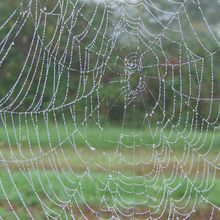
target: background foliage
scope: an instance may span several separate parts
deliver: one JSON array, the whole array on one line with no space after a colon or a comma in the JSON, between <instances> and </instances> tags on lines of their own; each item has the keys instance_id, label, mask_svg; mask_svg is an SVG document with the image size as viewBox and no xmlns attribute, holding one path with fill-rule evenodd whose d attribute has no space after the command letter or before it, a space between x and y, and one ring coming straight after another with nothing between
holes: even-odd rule
<instances>
[{"instance_id":1,"label":"background foliage","mask_svg":"<svg viewBox=\"0 0 220 220\"><path fill-rule=\"evenodd\" d=\"M9 106L16 111L31 111L48 109L65 104L77 99L75 106L82 119L85 114L85 106L91 109L90 102L95 106L99 105L99 116L102 122L110 122L116 124L121 124L124 112L126 92L122 92L126 86L122 82L125 76L126 66L125 58L132 50L142 54L147 46L134 37L128 36L128 31L134 31L129 24L124 23L118 29L121 34L116 39L114 49L111 53L111 59L106 60L107 55L110 51L112 42L116 37L117 33L115 29L121 18L123 12L111 15L109 11L107 12L103 2L98 3L94 1L82 2L80 7L74 9L81 14L76 14L77 22L73 29L69 30L67 21L63 27L63 22L73 11L72 7L66 8L66 15L61 18L59 8L52 12L58 16L44 15L55 7L55 1L33 1L31 7L27 5L28 1L18 1L10 0L6 1L0 0L0 24L6 22L10 15L16 10L15 14L0 31L1 52L0 57L3 61L0 65L0 98L6 96L17 82L14 92L5 103L5 107ZM150 47L153 45L151 50L143 57L141 65L145 67L152 65L157 67L130 70L133 74L130 80L130 90L135 90L139 82L140 74L147 77L146 84L149 89L136 96L127 106L135 105L136 113L132 107L128 109L126 114L128 126L133 118L136 114L136 126L140 126L146 112L150 113L160 92L161 96L159 107L155 109L154 117L160 120L163 114L160 105L163 101L163 89L165 88L166 115L171 115L175 104L174 120L178 121L181 111L181 125L185 123L187 112L193 117L192 109L196 108L201 118L207 118L212 104L210 121L215 121L219 116L219 102L199 101L190 97L198 97L199 91L201 96L210 100L213 86L214 90L213 98L220 98L220 92L219 86L220 80L219 45L216 39L219 39L219 17L217 1L208 2L203 0L200 3L206 18L216 37L215 39L211 35L200 12L196 1L187 1L184 9L179 13L182 30L182 34L170 31L171 27L178 30L180 24L175 20L169 24L170 17L162 16L156 9L154 18L142 7L127 7L126 11L134 17L141 17L145 27L136 30L136 35L141 30L148 30L153 34L161 33L162 26L155 18L170 29L163 32L164 38L152 44L150 35L143 31ZM30 50L31 46L35 47L37 43L42 44L43 56L38 60L30 58L38 51ZM166 11L176 10L168 1L156 1L156 5ZM86 69L86 55L90 52L90 70L94 68L94 71L89 71L82 76L82 69ZM83 37L83 33L88 27L88 23L93 17L95 9L97 14L92 21L92 29ZM66 47L67 40L75 40L74 48ZM87 81L85 91L82 91L83 85L80 76ZM58 83L57 99L53 100L55 87ZM58 82L58 74L54 80L54 72L59 72L63 74ZM42 16L40 23L36 24L35 16ZM191 23L200 41L200 43L192 32ZM97 57L97 53L106 54L102 60ZM108 62L104 71L101 67L101 62ZM62 34L53 35L57 28ZM32 16L25 16L30 9ZM47 67L46 62L51 58L51 63ZM109 12L109 18L102 16ZM212 61L214 68L214 75L212 75ZM19 78L22 68L24 74ZM13 26L16 22L20 23L14 28ZM81 57L79 57L79 46L81 50ZM33 10L38 3L38 10ZM92 93L83 98L84 94L89 94L92 90ZM99 35L94 42L97 31ZM196 62L197 70L192 62ZM78 35L78 41L73 37ZM54 36L54 43L50 43ZM150 78L155 75L157 79ZM59 46L54 44L59 41ZM35 27L38 27L35 35ZM69 71L68 67L75 71ZM197 78L201 76L201 82ZM63 99L67 94L67 100ZM71 0L72 5L76 2ZM165 83L161 81L164 77ZM182 97L181 93L187 95ZM31 57L26 61L27 56ZM107 0L105 4L110 4ZM160 75L158 76L158 66ZM160 91L160 82L162 86Z\"/></svg>"}]
</instances>

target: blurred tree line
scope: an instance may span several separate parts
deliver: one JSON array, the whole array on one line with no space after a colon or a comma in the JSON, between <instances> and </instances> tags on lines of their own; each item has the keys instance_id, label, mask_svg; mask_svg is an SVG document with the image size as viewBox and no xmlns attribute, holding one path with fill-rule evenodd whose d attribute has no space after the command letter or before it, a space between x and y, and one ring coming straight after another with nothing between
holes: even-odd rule
<instances>
[{"instance_id":1,"label":"blurred tree line","mask_svg":"<svg viewBox=\"0 0 220 220\"><path fill-rule=\"evenodd\" d=\"M147 115L152 117L157 121L162 121L165 115L176 123L184 125L187 118L204 118L212 122L219 120L219 100L211 101L212 98L220 98L220 66L219 35L218 28L220 24L219 6L217 1L188 1L181 7L182 1L172 3L168 1L158 0L151 4L147 1L143 4L128 3L121 1L78 1L74 0L58 1L42 1L38 0L28 1L0 0L0 85L1 109L5 111L34 112L55 109L72 103L82 118L89 114L103 121L109 121L118 124L125 120L127 124L133 123L135 116L136 126L141 126Z\"/></svg>"}]
</instances>

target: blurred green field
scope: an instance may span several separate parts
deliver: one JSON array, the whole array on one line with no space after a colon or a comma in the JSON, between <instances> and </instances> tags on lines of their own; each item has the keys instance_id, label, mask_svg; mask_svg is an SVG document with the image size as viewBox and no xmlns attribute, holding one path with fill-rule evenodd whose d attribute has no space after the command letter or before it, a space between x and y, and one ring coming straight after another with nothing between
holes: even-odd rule
<instances>
[{"instance_id":1,"label":"blurred green field","mask_svg":"<svg viewBox=\"0 0 220 220\"><path fill-rule=\"evenodd\" d=\"M146 178L133 179L129 181L132 185L126 185L117 180L117 175L112 175L113 179L109 179L109 175L105 173L94 174L90 175L86 173L76 176L69 172L63 173L58 173L51 171L44 172L37 170L32 170L29 172L12 172L12 177L28 208L32 211L33 215L36 219L44 219L45 214L40 205L39 200L36 195L37 194L46 207L47 213L57 218L57 213L61 213L61 217L65 218L62 208L64 205L57 200L56 196L60 198L63 202L69 202L72 206L76 208L75 212L78 212L77 203L83 210L85 202L90 207L98 210L101 200L105 197L106 204L110 207L116 206L121 204L125 205L124 201L129 202L131 207L135 202L145 203L142 208L144 209L150 204L152 206L159 205L163 196L164 192L162 188L164 181L170 182L169 178L159 178L156 184L149 184L147 189L145 184ZM14 208L21 219L29 219L21 200L19 198L7 172L1 171L0 176L4 185L8 185L5 191ZM209 200L217 205L220 205L220 200L215 196L220 193L219 184L220 186L220 178L215 180L216 184L210 192L202 194L210 199ZM9 219L15 219L8 206L7 208L5 197L2 193L0 196L0 205L1 203L0 214L2 218ZM180 199L185 193L187 186L187 179L183 179L180 187L177 187L174 191L170 190L170 195L174 199ZM197 198L195 191L190 192L191 197L191 201L198 199L198 203L201 198ZM178 176L172 184L172 187L176 187L180 180ZM198 179L193 185L198 186L201 184L201 179ZM189 203L185 210L190 210L192 203ZM31 188L26 178L30 179L33 188ZM180 202L176 202L180 205L184 204L185 200ZM207 209L206 205L201 205L200 209L204 208ZM102 192L97 190L97 186L104 191ZM54 203L60 204L62 207L57 207ZM137 194L143 191L146 192L141 195ZM108 189L105 189L105 184L108 184ZM131 190L131 194L125 192ZM67 178L68 177L73 182L70 182ZM161 208L162 210L164 208L162 203ZM190 196L187 194L186 199ZM128 181L124 177L124 181ZM45 196L45 191L48 195ZM63 185L65 185L65 191ZM60 179L58 180L57 175ZM51 200L46 197L48 196Z\"/></svg>"},{"instance_id":2,"label":"blurred green field","mask_svg":"<svg viewBox=\"0 0 220 220\"><path fill-rule=\"evenodd\" d=\"M95 149L112 150L117 148L119 141L123 145L132 146L135 144L136 146L147 147L154 145L159 148L162 147L162 142L165 141L175 151L182 151L187 144L196 151L200 153L206 152L211 148L212 152L219 152L220 146L220 132L211 130L207 132L198 130L191 130L180 127L177 129L164 129L161 127L154 128L154 127L137 130L133 129L128 129L117 127L107 126L102 129L90 126L86 128L81 127L77 127L71 123L67 123L65 127L63 123L61 123L56 127L54 123L49 123L46 127L44 123L35 128L31 123L27 127L24 123L20 128L18 127L9 126L6 130L2 125L0 128L0 146L8 146L9 142L12 147L22 146L26 147L30 145L31 147L54 148L61 146L64 147L71 147L73 142L78 147L88 149L93 146Z\"/></svg>"},{"instance_id":3,"label":"blurred green field","mask_svg":"<svg viewBox=\"0 0 220 220\"><path fill-rule=\"evenodd\" d=\"M49 135L45 126L38 128L38 135L40 142L37 141L36 132L33 128L22 127L19 129L7 128L11 147L10 148L6 138L5 129L1 128L0 134L1 148L0 181L11 204L21 219L29 219L28 215L15 187L16 186L28 208L36 219L45 219L45 212L40 205L39 197L47 208L46 212L55 217L58 213L65 218L62 208L65 202L69 201L79 219L81 215L78 206L86 212L86 204L94 210L99 210L101 201L104 197L106 202L101 205L108 207L118 206L126 201L132 207L134 203L144 204L135 208L141 212L141 206L146 212L146 207L159 205L164 195L172 197L180 207L187 202L186 210L190 210L197 199L199 209L203 213L209 212L209 207L202 200L202 196L209 199L213 204L219 206L220 202L217 196L220 192L220 176L218 172L213 183L213 173L210 168L208 176L204 172L204 160L198 160L198 155L204 155L206 160L218 164L216 152L219 152L220 135L216 133L197 133L176 131L150 130L146 129L140 132L112 127L107 127L102 130L93 127L76 129L59 125L59 137L57 137L57 128L50 125ZM0 216L6 219L14 219L13 215L3 192L0 196ZM155 164L164 167L163 174L157 176L157 180L151 180L154 175L146 176L155 168ZM172 177L172 172L178 161L182 163L182 172L178 171L176 176ZM201 190L200 194L186 189L190 186L187 177L191 180L194 186ZM164 191L165 183L169 184L173 183ZM205 219L197 216L191 219ZM88 219L97 219L94 215ZM209 153L209 145L213 145ZM211 186L209 192L204 191ZM171 152L170 156L164 152ZM63 203L56 198L62 199ZM9 169L12 176L8 174ZM126 175L123 178L120 174ZM4 164L4 160L9 161ZM206 181L203 181L204 175ZM181 202L182 195L184 198Z\"/></svg>"}]
</instances>

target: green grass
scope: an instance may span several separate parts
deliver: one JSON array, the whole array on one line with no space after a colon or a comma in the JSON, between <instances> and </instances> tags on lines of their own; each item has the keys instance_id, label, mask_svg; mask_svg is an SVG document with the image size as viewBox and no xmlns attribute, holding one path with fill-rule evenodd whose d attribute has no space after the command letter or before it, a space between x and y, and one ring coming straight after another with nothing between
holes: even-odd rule
<instances>
[{"instance_id":1,"label":"green grass","mask_svg":"<svg viewBox=\"0 0 220 220\"><path fill-rule=\"evenodd\" d=\"M220 136L219 132L213 133L194 133L189 131L155 130L144 129L140 131L129 129L123 129L115 127L105 127L103 131L96 127L82 128L76 129L71 125L67 123L67 127L61 124L58 125L59 130L53 125L49 125L49 140L47 128L41 124L37 131L40 142L38 142L36 132L33 126L17 128L7 127L8 135L11 146L10 151L5 128L0 127L1 159L12 160L12 155L20 161L8 163L11 175L28 208L36 219L45 219L45 214L40 204L39 199L47 206L46 211L55 217L57 213L64 213L53 202L61 203L56 199L59 198L65 202L69 200L80 220L78 205L85 210L85 202L94 209L98 209L99 205L113 207L127 204L123 201L129 202L131 207L136 203L144 203L143 209L158 205L164 195L173 200L176 205L183 206L191 194L186 210L191 210L195 198L200 208L208 208L202 200L201 194L214 204L220 207L220 201L217 197L220 193L220 177L218 172L214 184L208 192L203 191L212 184L213 172L210 165L209 175L203 172L204 161L201 157L198 161L200 153L206 153L211 145L211 151L204 157L209 161L215 161L216 166L219 161L215 160L219 151ZM10 202L21 219L28 219L27 213L6 168L6 164L0 162L0 179ZM7 199L0 187L0 216L4 219L14 219L12 212L8 204ZM173 169L177 164L176 159L184 161L181 166L194 186L192 192L187 179L179 170L174 182L171 176ZM157 179L152 179L155 173L146 178L142 177L154 168L154 162L166 168L160 174ZM117 172L130 176L130 180L118 177ZM166 149L172 152L170 157L165 156ZM151 147L155 144L158 155ZM186 149L190 152L188 156L183 153ZM100 164L106 171L100 168L95 164ZM177 201L185 195L183 202ZM200 192L196 195L195 186ZM134 178L134 174L140 176L140 178ZM199 174L195 180L197 170ZM205 174L205 181L201 180ZM190 148L185 148L189 143ZM194 156L191 154L194 148ZM122 158L131 164L124 162ZM191 162L193 166L190 172ZM106 203L100 203L105 199ZM71 173L71 168L75 174ZM166 183L170 187L165 187ZM127 185L121 182L125 181Z\"/></svg>"},{"instance_id":2,"label":"green grass","mask_svg":"<svg viewBox=\"0 0 220 220\"><path fill-rule=\"evenodd\" d=\"M67 123L66 127L62 124L58 124L58 128L53 124L49 124L48 131L46 127L43 123L39 123L39 126L36 130L33 125L29 125L28 128L24 125L19 128L17 126L15 129L11 126L7 127L7 134L5 128L0 127L0 144L3 146L8 146L10 141L11 146L19 146L17 145L26 146L31 145L31 147L36 147L40 145L42 148L49 147L53 148L58 146L59 144L65 147L72 146L72 143L76 143L77 147L89 148L89 146L98 149L112 150L118 147L119 140L121 140L121 146L126 145L131 147L135 145L138 146L138 145L146 148L155 144L158 148L162 147L161 142L175 150L183 151L184 147L189 145L201 153L208 151L211 145L212 149L212 152L219 152L220 146L220 132L216 131L214 134L213 131L207 132L193 131L181 129L175 130L164 130L160 128L157 130L153 128L151 130L146 128L139 131L130 129L124 129L117 127L113 127L107 126L102 130L97 127L88 127L86 130L81 127L77 128L71 123Z\"/></svg>"},{"instance_id":3,"label":"green grass","mask_svg":"<svg viewBox=\"0 0 220 220\"><path fill-rule=\"evenodd\" d=\"M54 195L54 192L62 201L66 202L70 200L71 205L76 208L75 200L82 207L85 202L92 207L98 207L103 198L105 198L106 204L102 203L100 205L104 207L107 205L110 207L121 204L126 205L123 201L130 202L130 206L134 206L134 202L144 203L143 207L148 207L161 204L160 203L164 193L164 184L165 181L170 184L168 189L165 193L169 193L169 198L172 198L175 205L181 205L185 204L174 200L181 199L186 190L185 198L187 200L190 191L187 191L187 184L188 182L186 178L177 177L171 185L170 182L169 177L159 177L157 181L151 181L147 178L138 178L140 179L131 178L130 181L120 176L120 180L133 185L126 185L118 179L117 175L112 175L112 180L107 173L95 174L89 175L85 172L78 177L69 172L63 173L55 173L52 171L42 172L44 171L32 171L28 172L24 171L23 175L21 172L12 172L12 177L27 206L31 210L38 210L34 212L39 220L44 213L40 206L36 193L42 201L47 206L46 210L53 215L56 216L56 214L51 212L50 209L57 213L61 212L60 208L56 206L53 202L60 203ZM23 204L17 193L7 172L1 170L0 177L3 185L7 194L8 198L13 204L18 214L23 215L23 219L28 219L27 212L24 216L25 211ZM220 192L220 179L215 179L215 186L207 193L198 194L198 203L201 199L200 195L203 195L216 205L220 205L220 201L216 197ZM10 218L12 217L12 213L8 213L8 208L0 208L0 216ZM190 202L186 209L190 209L190 208L196 197L196 191L192 189ZM193 184L199 188L202 179L197 179ZM0 197L0 201L6 201L4 196L1 192ZM45 195L45 191L51 200L51 202ZM124 192L126 191L133 192L130 194ZM97 190L98 187L104 191ZM141 195L137 193L145 192ZM105 188L106 184L110 187ZM29 181L33 184L31 187ZM152 198L156 198L155 202ZM65 185L66 190L63 189ZM60 180L56 177L59 176ZM160 206L163 207L164 203ZM211 178L209 182L211 183Z\"/></svg>"}]
</instances>

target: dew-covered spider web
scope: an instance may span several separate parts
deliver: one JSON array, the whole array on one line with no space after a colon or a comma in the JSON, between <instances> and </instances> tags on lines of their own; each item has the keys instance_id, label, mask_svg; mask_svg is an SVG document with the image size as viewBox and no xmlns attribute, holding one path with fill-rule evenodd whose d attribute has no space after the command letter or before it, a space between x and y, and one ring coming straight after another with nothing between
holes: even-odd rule
<instances>
[{"instance_id":1,"label":"dew-covered spider web","mask_svg":"<svg viewBox=\"0 0 220 220\"><path fill-rule=\"evenodd\" d=\"M0 0L0 170L0 218L5 219L196 219L218 219L220 208L220 130L220 0L190 0Z\"/></svg>"}]
</instances>

